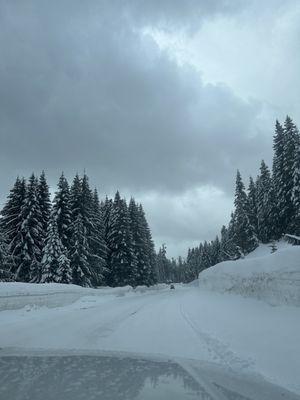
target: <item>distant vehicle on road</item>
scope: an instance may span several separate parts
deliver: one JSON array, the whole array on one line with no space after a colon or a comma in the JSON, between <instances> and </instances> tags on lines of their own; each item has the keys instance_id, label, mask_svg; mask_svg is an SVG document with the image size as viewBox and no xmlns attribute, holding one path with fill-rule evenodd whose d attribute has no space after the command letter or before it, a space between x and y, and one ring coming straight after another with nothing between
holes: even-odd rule
<instances>
[{"instance_id":1,"label":"distant vehicle on road","mask_svg":"<svg viewBox=\"0 0 300 400\"><path fill-rule=\"evenodd\" d=\"M175 289L175 287L172 283L170 286L170 289Z\"/></svg>"}]
</instances>

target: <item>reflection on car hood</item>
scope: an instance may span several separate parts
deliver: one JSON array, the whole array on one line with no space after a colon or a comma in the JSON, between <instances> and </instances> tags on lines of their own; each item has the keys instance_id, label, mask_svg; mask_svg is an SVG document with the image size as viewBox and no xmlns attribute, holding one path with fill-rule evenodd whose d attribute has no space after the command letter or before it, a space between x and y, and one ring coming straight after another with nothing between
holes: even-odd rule
<instances>
[{"instance_id":1,"label":"reflection on car hood","mask_svg":"<svg viewBox=\"0 0 300 400\"><path fill-rule=\"evenodd\" d=\"M270 384L258 378L252 378L223 371L221 368L191 360L168 360L161 357L140 356L129 353L82 351L44 351L32 350L22 351L1 349L0 354L0 399L11 400L75 400L79 399L118 400L159 400L228 399L232 400L287 399L299 399L299 397L276 386Z\"/></svg>"}]
</instances>

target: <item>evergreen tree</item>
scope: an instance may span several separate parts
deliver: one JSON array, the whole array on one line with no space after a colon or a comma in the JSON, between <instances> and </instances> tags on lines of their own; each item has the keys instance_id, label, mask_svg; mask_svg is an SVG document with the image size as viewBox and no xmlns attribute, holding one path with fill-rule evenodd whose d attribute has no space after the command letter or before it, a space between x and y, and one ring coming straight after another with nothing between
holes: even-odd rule
<instances>
[{"instance_id":1,"label":"evergreen tree","mask_svg":"<svg viewBox=\"0 0 300 400\"><path fill-rule=\"evenodd\" d=\"M91 287L94 279L93 271L90 266L88 260L89 256L89 252L86 229L84 225L82 216L80 213L75 216L75 220L72 223L72 234L70 243L69 256L72 273L72 283L82 286L87 287Z\"/></svg>"},{"instance_id":2,"label":"evergreen tree","mask_svg":"<svg viewBox=\"0 0 300 400\"><path fill-rule=\"evenodd\" d=\"M95 189L93 194L90 221L91 219L90 240L90 256L91 264L93 267L95 275L95 280L94 285L98 286L104 283L104 279L107 268L107 248L104 235L104 227L98 194L97 190Z\"/></svg>"},{"instance_id":3,"label":"evergreen tree","mask_svg":"<svg viewBox=\"0 0 300 400\"><path fill-rule=\"evenodd\" d=\"M18 231L21 225L21 210L25 199L26 193L26 183L24 178L22 179L17 178L15 184L11 190L6 203L1 211L0 228L7 243L9 247L8 251L11 253L13 252L14 248L10 248L12 243L15 239L18 233Z\"/></svg>"},{"instance_id":4,"label":"evergreen tree","mask_svg":"<svg viewBox=\"0 0 300 400\"><path fill-rule=\"evenodd\" d=\"M133 242L133 249L137 262L136 285L145 285L149 286L155 283L156 279L155 274L155 257L154 246L151 237L151 235L145 216L142 206L138 206L132 197L130 201L128 210L129 212L129 221Z\"/></svg>"},{"instance_id":5,"label":"evergreen tree","mask_svg":"<svg viewBox=\"0 0 300 400\"><path fill-rule=\"evenodd\" d=\"M289 231L288 233L296 235L300 235L300 144L298 144L296 149L294 162L293 169L293 179L292 200L294 212L294 216L290 222L289 227L288 226Z\"/></svg>"},{"instance_id":6,"label":"evergreen tree","mask_svg":"<svg viewBox=\"0 0 300 400\"><path fill-rule=\"evenodd\" d=\"M211 242L211 266L218 264L220 261L221 263L221 255L220 257L221 249L221 244L218 236L216 236L215 240Z\"/></svg>"},{"instance_id":7,"label":"evergreen tree","mask_svg":"<svg viewBox=\"0 0 300 400\"><path fill-rule=\"evenodd\" d=\"M166 254L166 246L164 243L160 248L157 255L157 262L158 278L158 282L161 283L170 283L169 271L170 269L170 262L167 257Z\"/></svg>"},{"instance_id":8,"label":"evergreen tree","mask_svg":"<svg viewBox=\"0 0 300 400\"><path fill-rule=\"evenodd\" d=\"M9 255L7 241L6 243L5 237L2 231L0 229L0 282L7 281L11 281L13 280L13 276L10 272L11 264Z\"/></svg>"},{"instance_id":9,"label":"evergreen tree","mask_svg":"<svg viewBox=\"0 0 300 400\"><path fill-rule=\"evenodd\" d=\"M129 220L129 224L130 230L132 237L132 245L133 251L135 255L137 264L136 279L136 286L140 285L144 285L148 283L149 267L148 259L146 251L145 234L143 231L143 227L141 223L141 219L139 217L138 209L134 199L132 197L128 205Z\"/></svg>"},{"instance_id":10,"label":"evergreen tree","mask_svg":"<svg viewBox=\"0 0 300 400\"><path fill-rule=\"evenodd\" d=\"M248 214L250 223L254 229L255 234L257 235L258 233L258 225L257 212L258 214L257 205L257 187L252 177L250 177L249 181L248 194L247 198L248 202Z\"/></svg>"},{"instance_id":11,"label":"evergreen tree","mask_svg":"<svg viewBox=\"0 0 300 400\"><path fill-rule=\"evenodd\" d=\"M82 214L82 186L80 178L78 174L76 174L73 180L72 185L70 191L70 208L71 220L71 224L75 222L77 218L77 216ZM71 234L72 232L72 225L71 225L69 230Z\"/></svg>"},{"instance_id":12,"label":"evergreen tree","mask_svg":"<svg viewBox=\"0 0 300 400\"><path fill-rule=\"evenodd\" d=\"M278 214L276 210L276 204L275 195L273 187L273 183L271 177L270 172L267 166L262 159L260 170L260 175L257 182L257 208L258 230L258 237L263 243L267 243L271 240L277 238L278 235L277 230L278 223L277 218L278 218Z\"/></svg>"},{"instance_id":13,"label":"evergreen tree","mask_svg":"<svg viewBox=\"0 0 300 400\"><path fill-rule=\"evenodd\" d=\"M82 286L91 286L96 280L96 274L92 265L91 264L91 255L90 250L89 235L91 228L91 213L92 195L88 185L88 180L86 176L81 180L78 174L76 174L71 187L70 194L70 201L71 223L69 231L70 233L69 257L73 276L73 283Z\"/></svg>"},{"instance_id":14,"label":"evergreen tree","mask_svg":"<svg viewBox=\"0 0 300 400\"><path fill-rule=\"evenodd\" d=\"M39 206L41 214L42 232L42 240L44 241L46 238L51 209L51 205L49 187L46 178L44 170L40 176L38 186L38 198Z\"/></svg>"},{"instance_id":15,"label":"evergreen tree","mask_svg":"<svg viewBox=\"0 0 300 400\"><path fill-rule=\"evenodd\" d=\"M111 226L110 221L111 223L111 214L113 206L113 201L106 196L106 197L105 201L101 204L101 211L104 228L104 238L106 243L107 243L110 231Z\"/></svg>"},{"instance_id":16,"label":"evergreen tree","mask_svg":"<svg viewBox=\"0 0 300 400\"><path fill-rule=\"evenodd\" d=\"M206 269L213 265L211 257L210 246L207 241L204 241L202 250L201 255L201 269L199 272L204 269Z\"/></svg>"},{"instance_id":17,"label":"evergreen tree","mask_svg":"<svg viewBox=\"0 0 300 400\"><path fill-rule=\"evenodd\" d=\"M284 175L284 156L285 138L285 134L284 129L277 119L276 121L275 132L273 139L273 149L274 151L272 172L273 171L272 177L275 196L276 206L279 211L282 208L285 202L285 193L283 185ZM283 224L284 216L280 212L277 217L277 226L275 227L276 231L282 233L283 231Z\"/></svg>"},{"instance_id":18,"label":"evergreen tree","mask_svg":"<svg viewBox=\"0 0 300 400\"><path fill-rule=\"evenodd\" d=\"M258 243L257 239L255 235L254 229L249 220L249 207L245 190L240 173L237 171L236 183L235 198L234 205L235 203L235 217L234 232L235 236L234 241L237 248L241 253L241 256L248 253L252 251L257 247Z\"/></svg>"},{"instance_id":19,"label":"evergreen tree","mask_svg":"<svg viewBox=\"0 0 300 400\"><path fill-rule=\"evenodd\" d=\"M17 228L17 234L11 243L12 255L15 260L17 260L13 268L17 280L35 282L40 280L40 265L43 243L43 223L42 214L40 208L38 193L38 181L32 173L29 181L25 199L21 209L19 224Z\"/></svg>"},{"instance_id":20,"label":"evergreen tree","mask_svg":"<svg viewBox=\"0 0 300 400\"><path fill-rule=\"evenodd\" d=\"M293 171L296 154L296 150L299 142L299 134L297 128L294 124L291 118L287 116L284 125L283 159L282 172L281 180L279 188L279 198L278 207L280 218L281 226L280 226L282 234L286 232L295 215L295 211L293 206L292 195L294 183L294 175Z\"/></svg>"},{"instance_id":21,"label":"evergreen tree","mask_svg":"<svg viewBox=\"0 0 300 400\"><path fill-rule=\"evenodd\" d=\"M66 254L66 250L62 243L59 235L56 215L52 213L50 222L48 228L46 242L43 252L43 257L41 263L41 274L40 283L52 282L63 283L72 283L72 273L69 260Z\"/></svg>"},{"instance_id":22,"label":"evergreen tree","mask_svg":"<svg viewBox=\"0 0 300 400\"><path fill-rule=\"evenodd\" d=\"M56 220L58 231L59 236L62 243L65 248L69 250L70 242L70 231L71 221L70 198L70 193L69 186L68 182L63 173L61 174L58 184L58 188L55 194L53 202L53 213Z\"/></svg>"},{"instance_id":23,"label":"evergreen tree","mask_svg":"<svg viewBox=\"0 0 300 400\"><path fill-rule=\"evenodd\" d=\"M121 199L118 191L115 196L111 217L111 228L108 239L109 256L110 280L110 284L114 286L136 285L137 263L133 248L133 239L130 230L128 209L125 200Z\"/></svg>"},{"instance_id":24,"label":"evergreen tree","mask_svg":"<svg viewBox=\"0 0 300 400\"><path fill-rule=\"evenodd\" d=\"M139 204L138 209L139 217L141 221L142 230L143 230L145 237L145 250L147 254L149 269L150 267L148 278L148 285L152 285L157 283L157 276L156 255L155 248L150 228L146 218L144 210L142 204Z\"/></svg>"}]
</instances>

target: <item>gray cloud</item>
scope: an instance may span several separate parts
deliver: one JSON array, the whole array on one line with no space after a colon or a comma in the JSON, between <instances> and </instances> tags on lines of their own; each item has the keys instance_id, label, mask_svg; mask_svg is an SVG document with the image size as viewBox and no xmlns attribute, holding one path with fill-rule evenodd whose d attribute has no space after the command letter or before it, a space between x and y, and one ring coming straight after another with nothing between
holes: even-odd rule
<instances>
[{"instance_id":1,"label":"gray cloud","mask_svg":"<svg viewBox=\"0 0 300 400\"><path fill-rule=\"evenodd\" d=\"M240 1L164 1L159 7L155 1L133 1L127 2L109 1L72 1L52 2L42 1L2 1L0 7L0 44L1 52L0 75L0 149L2 191L6 190L15 176L45 169L53 185L62 169L70 175L85 168L102 192L111 192L118 188L147 199L147 193L154 193L178 198L178 205L185 194L207 185L219 188L230 198L236 169L241 168L245 174L255 173L259 159L263 157L270 159L272 126L263 117L264 104L259 99L249 101L239 98L226 84L205 84L196 69L179 65L164 51L160 50L153 38L140 32L144 26L152 26L167 29L199 29L202 22L217 15L231 16L243 8ZM185 211L177 207L171 217L165 218L154 209L160 205L158 194L155 205L148 203L156 237L172 239L169 220L185 218ZM199 231L199 241L211 232L207 219L200 229L191 223L187 229L182 225L173 225L173 239L178 235L184 240L194 240ZM228 201L223 200L224 213L228 211Z\"/></svg>"}]
</instances>

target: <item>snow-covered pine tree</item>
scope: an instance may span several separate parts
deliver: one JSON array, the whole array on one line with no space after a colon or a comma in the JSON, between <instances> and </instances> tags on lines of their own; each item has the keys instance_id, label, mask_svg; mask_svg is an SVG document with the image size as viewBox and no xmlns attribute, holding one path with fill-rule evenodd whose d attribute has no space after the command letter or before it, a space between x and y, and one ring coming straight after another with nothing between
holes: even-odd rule
<instances>
[{"instance_id":1,"label":"snow-covered pine tree","mask_svg":"<svg viewBox=\"0 0 300 400\"><path fill-rule=\"evenodd\" d=\"M68 182L63 173L62 173L59 180L57 190L54 197L53 204L53 212L57 222L58 232L62 243L65 248L69 249L70 241L70 228L71 222L70 199L70 193L69 186Z\"/></svg>"},{"instance_id":2,"label":"snow-covered pine tree","mask_svg":"<svg viewBox=\"0 0 300 400\"><path fill-rule=\"evenodd\" d=\"M204 241L202 250L201 259L201 269L205 269L209 268L212 264L211 254L210 247L209 243L206 241Z\"/></svg>"},{"instance_id":3,"label":"snow-covered pine tree","mask_svg":"<svg viewBox=\"0 0 300 400\"><path fill-rule=\"evenodd\" d=\"M89 256L89 250L87 238L87 233L83 221L82 215L80 213L75 216L75 219L72 223L72 234L70 242L69 256L72 273L72 283L82 286L87 287L91 287L93 282L94 276L92 269L89 264L88 260Z\"/></svg>"},{"instance_id":4,"label":"snow-covered pine tree","mask_svg":"<svg viewBox=\"0 0 300 400\"><path fill-rule=\"evenodd\" d=\"M250 223L254 229L255 234L258 235L258 231L257 206L257 187L252 177L250 176L249 180L249 184L247 196L248 204L248 211L249 219Z\"/></svg>"},{"instance_id":5,"label":"snow-covered pine tree","mask_svg":"<svg viewBox=\"0 0 300 400\"><path fill-rule=\"evenodd\" d=\"M107 251L106 262L106 270L104 275L105 283L109 285L110 285L110 279L111 275L110 266L110 255L108 239L110 235L111 229L111 217L113 206L113 200L108 198L106 195L105 201L101 202L101 206L100 207L101 213L104 229L104 239L106 246Z\"/></svg>"},{"instance_id":6,"label":"snow-covered pine tree","mask_svg":"<svg viewBox=\"0 0 300 400\"><path fill-rule=\"evenodd\" d=\"M221 249L221 244L218 236L216 236L216 237L211 243L211 266L215 265L221 261L221 255L220 257Z\"/></svg>"},{"instance_id":7,"label":"snow-covered pine tree","mask_svg":"<svg viewBox=\"0 0 300 400\"><path fill-rule=\"evenodd\" d=\"M68 255L72 271L73 279L73 283L82 286L92 286L92 284L95 279L95 275L92 267L90 264L90 251L88 237L91 223L89 219L88 210L90 211L91 207L91 193L87 185L87 178L85 178L84 189L83 188L83 180L80 179L78 174L76 174L71 187L70 194L70 201L71 223L69 231L70 233L70 242Z\"/></svg>"},{"instance_id":8,"label":"snow-covered pine tree","mask_svg":"<svg viewBox=\"0 0 300 400\"><path fill-rule=\"evenodd\" d=\"M76 218L80 213L81 215L82 201L82 187L81 180L78 174L76 174L73 180L70 191L70 207L71 219L71 223L76 220Z\"/></svg>"},{"instance_id":9,"label":"snow-covered pine tree","mask_svg":"<svg viewBox=\"0 0 300 400\"><path fill-rule=\"evenodd\" d=\"M169 272L171 267L170 264L170 259L169 261L166 255L167 250L165 244L163 244L159 249L158 253L157 254L157 263L158 277L158 281L161 283L169 283L170 281L169 276L170 276Z\"/></svg>"},{"instance_id":10,"label":"snow-covered pine tree","mask_svg":"<svg viewBox=\"0 0 300 400\"><path fill-rule=\"evenodd\" d=\"M104 236L104 227L98 194L96 188L93 193L92 203L91 210L91 227L89 236L91 259L91 265L92 265L96 275L96 278L94 284L96 286L103 285L105 282L105 275L107 271L107 248Z\"/></svg>"},{"instance_id":11,"label":"snow-covered pine tree","mask_svg":"<svg viewBox=\"0 0 300 400\"><path fill-rule=\"evenodd\" d=\"M220 260L223 261L236 259L237 256L240 256L239 253L237 255L237 250L234 241L234 215L232 212L230 222L228 226L228 229L224 224L221 229L220 240Z\"/></svg>"},{"instance_id":12,"label":"snow-covered pine tree","mask_svg":"<svg viewBox=\"0 0 300 400\"><path fill-rule=\"evenodd\" d=\"M243 254L240 247L239 247L237 243L236 222L236 212L232 212L227 231L227 249L228 253L227 254L231 257L228 259L235 260L242 257L244 255Z\"/></svg>"},{"instance_id":13,"label":"snow-covered pine tree","mask_svg":"<svg viewBox=\"0 0 300 400\"><path fill-rule=\"evenodd\" d=\"M200 260L196 258L195 250L194 248L190 248L188 249L187 260L187 264L186 279L188 279L190 281L196 279L199 269L200 264ZM159 257L159 253L158 256L156 257ZM161 260L160 263L161 265Z\"/></svg>"},{"instance_id":14,"label":"snow-covered pine tree","mask_svg":"<svg viewBox=\"0 0 300 400\"><path fill-rule=\"evenodd\" d=\"M129 216L129 224L132 237L132 241L133 251L135 255L137 263L136 281L136 285L145 285L150 286L150 282L151 268L146 239L146 234L145 227L141 218L139 211L138 206L133 198L131 198L128 208Z\"/></svg>"},{"instance_id":15,"label":"snow-covered pine tree","mask_svg":"<svg viewBox=\"0 0 300 400\"><path fill-rule=\"evenodd\" d=\"M154 241L153 241L151 232L142 204L139 204L138 207L139 218L141 222L142 229L144 233L145 241L145 251L147 252L148 260L149 267L150 269L148 277L149 278L148 283L148 285L152 285L157 283L157 276L156 255Z\"/></svg>"},{"instance_id":16,"label":"snow-covered pine tree","mask_svg":"<svg viewBox=\"0 0 300 400\"><path fill-rule=\"evenodd\" d=\"M235 206L235 221L234 228L235 238L234 240L235 244L240 251L242 256L254 250L258 245L258 241L253 227L250 222L249 217L249 207L246 194L244 185L239 171L237 171L236 181L235 200L234 202Z\"/></svg>"},{"instance_id":17,"label":"snow-covered pine tree","mask_svg":"<svg viewBox=\"0 0 300 400\"><path fill-rule=\"evenodd\" d=\"M38 197L39 205L41 213L42 231L42 236L43 234L42 240L45 241L47 234L48 225L50 217L51 209L51 205L49 188L44 171L43 170L39 178L38 189Z\"/></svg>"},{"instance_id":18,"label":"snow-covered pine tree","mask_svg":"<svg viewBox=\"0 0 300 400\"><path fill-rule=\"evenodd\" d=\"M228 244L228 230L224 224L221 229L220 238L220 257L221 261L225 261L230 259L231 255L228 252L228 248L227 250Z\"/></svg>"},{"instance_id":19,"label":"snow-covered pine tree","mask_svg":"<svg viewBox=\"0 0 300 400\"><path fill-rule=\"evenodd\" d=\"M132 236L130 230L128 209L125 200L120 198L119 192L117 192L114 199L113 208L111 212L111 225L108 240L108 256L110 273L109 282L112 286L136 285L137 263L133 249Z\"/></svg>"},{"instance_id":20,"label":"snow-covered pine tree","mask_svg":"<svg viewBox=\"0 0 300 400\"><path fill-rule=\"evenodd\" d=\"M258 239L264 243L267 243L271 240L278 238L278 233L277 229L278 225L277 218L278 218L278 214L276 210L276 203L275 196L272 179L270 173L269 169L262 159L260 170L260 174L257 181L257 208L258 230Z\"/></svg>"},{"instance_id":21,"label":"snow-covered pine tree","mask_svg":"<svg viewBox=\"0 0 300 400\"><path fill-rule=\"evenodd\" d=\"M104 226L104 235L106 242L108 237L110 229L110 221L111 213L113 206L113 201L112 199L108 199L108 198L106 195L105 201L101 204L101 208L102 218Z\"/></svg>"},{"instance_id":22,"label":"snow-covered pine tree","mask_svg":"<svg viewBox=\"0 0 300 400\"><path fill-rule=\"evenodd\" d=\"M296 149L294 162L293 169L293 180L292 199L294 211L294 216L290 222L289 226L288 227L288 233L296 235L300 235L300 144L298 144Z\"/></svg>"},{"instance_id":23,"label":"snow-covered pine tree","mask_svg":"<svg viewBox=\"0 0 300 400\"><path fill-rule=\"evenodd\" d=\"M12 257L18 261L14 266L14 272L17 280L36 282L40 280L40 265L43 243L43 232L42 215L39 202L38 193L38 181L33 173L29 180L25 199L21 208L19 225L17 228L17 234L11 243Z\"/></svg>"},{"instance_id":24,"label":"snow-covered pine tree","mask_svg":"<svg viewBox=\"0 0 300 400\"><path fill-rule=\"evenodd\" d=\"M10 271L11 265L11 258L9 255L7 242L3 233L1 229L0 230L0 282L7 281L11 281L15 280L12 278L14 278Z\"/></svg>"},{"instance_id":25,"label":"snow-covered pine tree","mask_svg":"<svg viewBox=\"0 0 300 400\"><path fill-rule=\"evenodd\" d=\"M285 134L284 129L277 119L276 121L275 132L273 139L273 151L274 149L272 172L272 177L275 196L276 206L279 211L285 203L285 194L283 182L284 178L284 154L285 138ZM284 216L282 213L278 213L277 221L273 224L277 223L276 230L278 233L278 237L283 231L283 224Z\"/></svg>"},{"instance_id":26,"label":"snow-covered pine tree","mask_svg":"<svg viewBox=\"0 0 300 400\"><path fill-rule=\"evenodd\" d=\"M56 215L52 212L48 226L46 242L43 251L43 257L41 263L41 272L40 283L54 282L59 283L72 283L72 273L69 260L67 256L67 251L62 243L59 235Z\"/></svg>"},{"instance_id":27,"label":"snow-covered pine tree","mask_svg":"<svg viewBox=\"0 0 300 400\"><path fill-rule=\"evenodd\" d=\"M294 162L296 154L296 150L299 142L299 133L297 128L290 117L287 115L284 125L284 135L283 158L283 167L282 178L279 192L281 201L278 203L279 214L281 218L281 233L285 233L293 219L295 215L295 211L293 206L292 195L293 188L294 184L293 170L294 166Z\"/></svg>"},{"instance_id":28,"label":"snow-covered pine tree","mask_svg":"<svg viewBox=\"0 0 300 400\"><path fill-rule=\"evenodd\" d=\"M15 239L21 226L21 211L26 195L26 182L24 178L21 179L18 177L12 189L11 189L4 207L1 212L0 226L4 237L9 247L8 252L12 254L14 251L14 247L16 244Z\"/></svg>"}]
</instances>

